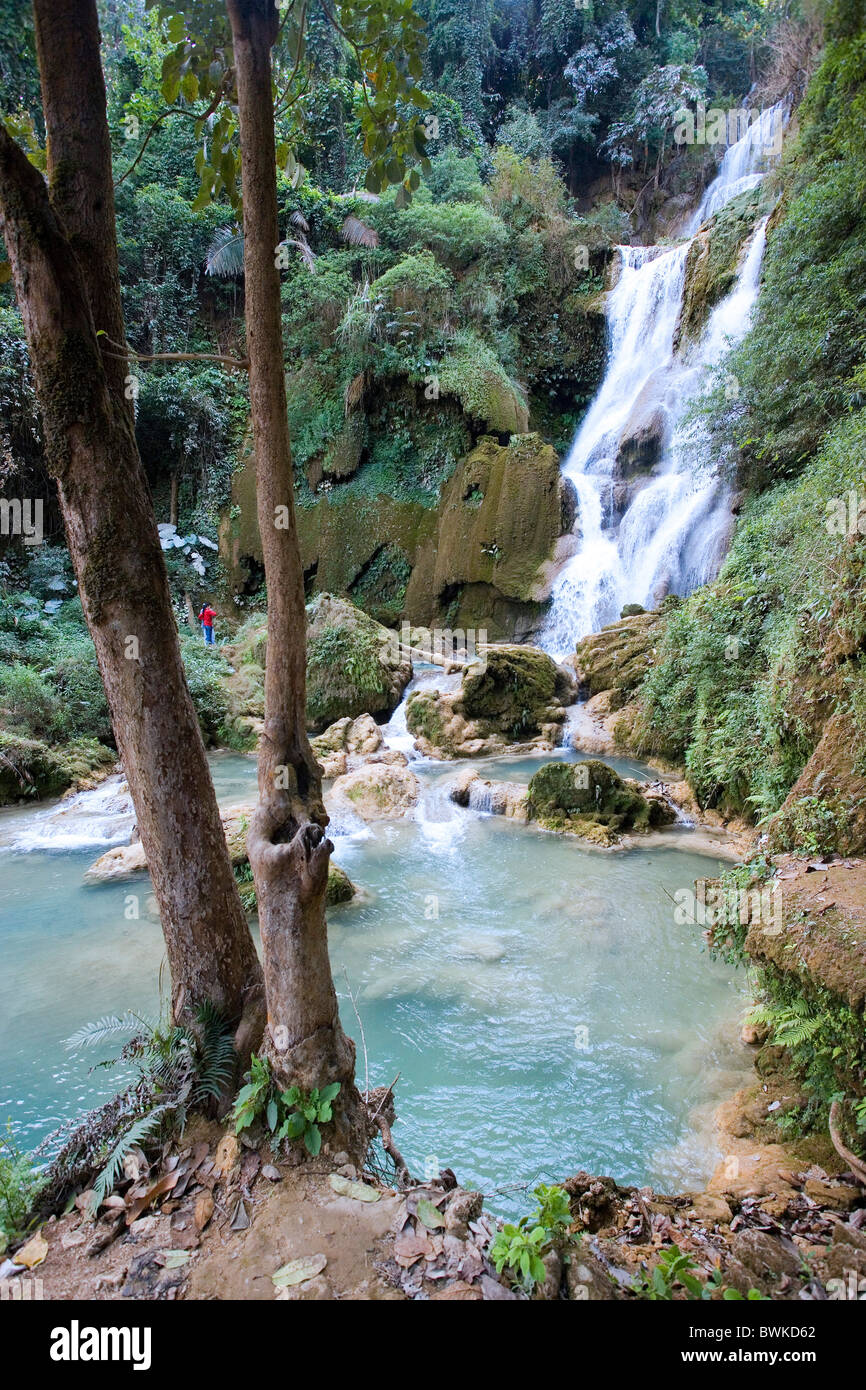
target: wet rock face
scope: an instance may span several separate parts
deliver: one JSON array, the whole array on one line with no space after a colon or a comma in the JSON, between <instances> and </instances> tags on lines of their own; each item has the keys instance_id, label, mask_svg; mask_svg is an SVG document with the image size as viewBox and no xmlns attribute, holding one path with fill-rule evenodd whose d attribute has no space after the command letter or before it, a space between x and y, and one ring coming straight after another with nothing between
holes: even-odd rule
<instances>
[{"instance_id":1,"label":"wet rock face","mask_svg":"<svg viewBox=\"0 0 866 1390\"><path fill-rule=\"evenodd\" d=\"M444 693L434 690L423 690L411 695L407 709L407 726L425 754L444 757L466 757L498 752L515 745L552 748L561 741L566 707L575 698L576 688L570 673L558 666L548 655L535 648L503 646L489 649L484 663L467 669L459 691Z\"/></svg>"},{"instance_id":2,"label":"wet rock face","mask_svg":"<svg viewBox=\"0 0 866 1390\"><path fill-rule=\"evenodd\" d=\"M610 710L616 710L625 705L654 662L656 645L661 634L661 615L657 612L641 612L624 618L583 639L578 646L573 662L578 678L592 697L604 691L610 691Z\"/></svg>"},{"instance_id":3,"label":"wet rock face","mask_svg":"<svg viewBox=\"0 0 866 1390\"><path fill-rule=\"evenodd\" d=\"M350 486L336 486L312 505L299 507L296 518L303 566L316 592L348 597L384 623L398 623L402 617L414 624L459 628L485 628L490 640L521 638L538 625L541 604L550 592L560 539L573 528L577 514L574 486L562 478L556 451L536 433L514 433L507 445L486 434L458 464L434 503L357 495ZM220 534L222 555L236 590L241 590L262 561L256 521L254 476L248 466L234 478L232 498L238 516L224 518Z\"/></svg>"},{"instance_id":4,"label":"wet rock face","mask_svg":"<svg viewBox=\"0 0 866 1390\"><path fill-rule=\"evenodd\" d=\"M529 816L548 828L574 833L602 845L615 843L620 833L628 830L645 831L673 821L675 813L660 799L646 797L634 783L627 782L605 763L594 759L575 764L549 763L540 768L529 783Z\"/></svg>"}]
</instances>

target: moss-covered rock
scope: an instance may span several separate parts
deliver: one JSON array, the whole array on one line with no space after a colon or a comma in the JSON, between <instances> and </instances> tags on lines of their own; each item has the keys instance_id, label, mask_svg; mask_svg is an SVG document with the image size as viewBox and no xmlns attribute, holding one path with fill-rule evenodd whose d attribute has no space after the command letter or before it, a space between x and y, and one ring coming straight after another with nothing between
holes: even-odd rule
<instances>
[{"instance_id":1,"label":"moss-covered rock","mask_svg":"<svg viewBox=\"0 0 866 1390\"><path fill-rule=\"evenodd\" d=\"M109 748L93 739L82 739L57 747L52 747L38 740L28 739L0 730L0 806L23 799L56 796L72 788L81 788L96 784L113 764L116 756Z\"/></svg>"},{"instance_id":2,"label":"moss-covered rock","mask_svg":"<svg viewBox=\"0 0 866 1390\"><path fill-rule=\"evenodd\" d=\"M406 764L406 759L397 751L375 756L361 766L337 778L334 782L329 800L329 810L338 815L345 807L366 822L401 818L409 812L417 802L419 787L417 779Z\"/></svg>"},{"instance_id":3,"label":"moss-covered rock","mask_svg":"<svg viewBox=\"0 0 866 1390\"><path fill-rule=\"evenodd\" d=\"M546 764L535 773L529 784L529 816L547 828L576 834L602 845L614 844L623 831L646 831L673 821L676 815L661 799L647 798L634 783L627 782L606 764L598 760L589 760L574 764L557 762Z\"/></svg>"},{"instance_id":4,"label":"moss-covered rock","mask_svg":"<svg viewBox=\"0 0 866 1390\"><path fill-rule=\"evenodd\" d=\"M365 714L385 720L396 707L411 676L411 662L401 654L397 634L379 624L349 601L323 593L307 607L307 720L309 729L319 731L341 720L354 720ZM236 670L229 680L235 723L257 724L264 712L264 677L267 648L267 624L264 615L250 617L227 650ZM323 748L324 754L335 751Z\"/></svg>"},{"instance_id":5,"label":"moss-covered rock","mask_svg":"<svg viewBox=\"0 0 866 1390\"><path fill-rule=\"evenodd\" d=\"M346 600L322 593L308 608L307 663L307 714L309 727L322 730L336 720L345 717L354 718L365 713L384 719L395 709L411 676L411 662L402 656L396 636Z\"/></svg>"},{"instance_id":6,"label":"moss-covered rock","mask_svg":"<svg viewBox=\"0 0 866 1390\"><path fill-rule=\"evenodd\" d=\"M753 233L760 215L770 208L767 191L760 187L740 195L719 212L693 239L687 256L682 304L675 337L675 347L682 340L694 341L699 338L712 309L733 288L744 243Z\"/></svg>"},{"instance_id":7,"label":"moss-covered rock","mask_svg":"<svg viewBox=\"0 0 866 1390\"><path fill-rule=\"evenodd\" d=\"M363 470L348 484L334 488L311 505L298 506L296 515L300 550L309 590L346 596L378 620L393 624L404 618L415 625L485 628L492 641L527 636L539 620L541 603L547 596L574 519L572 487L561 478L557 453L536 434L515 435L505 447L487 435L460 462L443 485L435 506L369 491ZM221 552L236 591L248 589L261 578L261 550L256 523L254 475L249 463L233 478L233 513L224 517L220 530Z\"/></svg>"},{"instance_id":8,"label":"moss-covered rock","mask_svg":"<svg viewBox=\"0 0 866 1390\"><path fill-rule=\"evenodd\" d=\"M384 736L372 716L366 714L354 719L345 717L332 724L321 734L311 740L312 749L322 768L323 777L327 779L341 776L354 766L382 748Z\"/></svg>"},{"instance_id":9,"label":"moss-covered rock","mask_svg":"<svg viewBox=\"0 0 866 1390\"><path fill-rule=\"evenodd\" d=\"M575 697L575 687L570 674L537 648L522 646L499 646L490 648L483 662L466 668L460 688L452 692L424 689L413 693L407 705L407 726L421 749L429 755L454 758L497 752L518 744L549 748L561 741L566 707Z\"/></svg>"},{"instance_id":10,"label":"moss-covered rock","mask_svg":"<svg viewBox=\"0 0 866 1390\"><path fill-rule=\"evenodd\" d=\"M585 638L578 644L573 663L578 678L592 697L604 691L611 691L609 710L621 709L654 663L657 643L661 635L661 615L656 612L638 612L622 619Z\"/></svg>"},{"instance_id":11,"label":"moss-covered rock","mask_svg":"<svg viewBox=\"0 0 866 1390\"><path fill-rule=\"evenodd\" d=\"M354 897L357 890L347 874L331 860L328 870L328 878L326 892L326 902L328 906L335 906L351 901Z\"/></svg>"}]
</instances>

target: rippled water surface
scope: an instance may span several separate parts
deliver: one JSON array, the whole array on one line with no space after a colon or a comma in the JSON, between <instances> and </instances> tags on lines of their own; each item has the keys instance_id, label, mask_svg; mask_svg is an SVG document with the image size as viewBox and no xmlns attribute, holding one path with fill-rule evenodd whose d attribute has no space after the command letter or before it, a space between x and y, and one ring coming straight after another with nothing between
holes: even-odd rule
<instances>
[{"instance_id":1,"label":"rippled water surface","mask_svg":"<svg viewBox=\"0 0 866 1390\"><path fill-rule=\"evenodd\" d=\"M417 766L425 787L418 820L379 825L360 835L338 838L335 857L364 891L364 902L331 912L331 948L345 1026L358 1041L358 1074L363 1085L364 1059L347 985L351 985L364 1026L371 1084L389 1082L400 1072L397 1141L418 1172L435 1159L489 1189L547 1173L561 1176L578 1167L669 1187L693 1184L710 1173L716 1158L702 1125L714 1101L736 1085L745 1060L737 1038L742 981L703 954L695 927L676 924L670 894L716 868L716 861L679 848L610 853L584 849L571 840L460 810L448 802L441 788L455 768ZM91 1069L104 1053L70 1055L63 1039L88 1020L130 1007L151 1013L157 1008L162 939L147 880L85 887L81 878L100 847L61 852L1 853L0 1119L9 1115L31 1143L112 1091L113 1073ZM255 766L245 758L221 756L212 765L222 801L252 793ZM486 770L524 781L536 764L528 759L486 765Z\"/></svg>"}]
</instances>

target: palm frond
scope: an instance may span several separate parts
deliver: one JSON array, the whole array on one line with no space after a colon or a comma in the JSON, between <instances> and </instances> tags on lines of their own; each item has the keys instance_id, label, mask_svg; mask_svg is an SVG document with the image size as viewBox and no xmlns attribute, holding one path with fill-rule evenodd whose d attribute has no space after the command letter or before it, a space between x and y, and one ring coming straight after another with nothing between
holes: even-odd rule
<instances>
[{"instance_id":1,"label":"palm frond","mask_svg":"<svg viewBox=\"0 0 866 1390\"><path fill-rule=\"evenodd\" d=\"M206 253L205 268L206 275L224 278L235 278L242 275L244 266L244 239L239 227L224 226L217 229Z\"/></svg>"},{"instance_id":2,"label":"palm frond","mask_svg":"<svg viewBox=\"0 0 866 1390\"><path fill-rule=\"evenodd\" d=\"M300 238L287 238L282 245L291 245L296 247L299 251L306 268L312 272L315 270L316 257L305 237L301 234Z\"/></svg>"},{"instance_id":3,"label":"palm frond","mask_svg":"<svg viewBox=\"0 0 866 1390\"><path fill-rule=\"evenodd\" d=\"M298 227L305 233L309 233L309 224L301 211L295 211L290 216L290 220L292 224Z\"/></svg>"},{"instance_id":4,"label":"palm frond","mask_svg":"<svg viewBox=\"0 0 866 1390\"><path fill-rule=\"evenodd\" d=\"M362 246L372 249L379 246L379 237L378 232L360 219L350 214L343 222L340 234L344 242L349 245Z\"/></svg>"}]
</instances>

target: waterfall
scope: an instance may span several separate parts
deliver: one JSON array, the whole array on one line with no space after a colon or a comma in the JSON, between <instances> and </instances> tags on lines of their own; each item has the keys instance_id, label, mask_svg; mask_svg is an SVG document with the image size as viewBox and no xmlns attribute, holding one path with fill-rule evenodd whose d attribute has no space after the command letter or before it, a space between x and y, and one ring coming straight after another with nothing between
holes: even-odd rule
<instances>
[{"instance_id":1,"label":"waterfall","mask_svg":"<svg viewBox=\"0 0 866 1390\"><path fill-rule=\"evenodd\" d=\"M688 225L688 235L693 235L703 223L739 194L757 186L773 161L780 153L782 132L790 116L790 100L784 98L773 106L766 109L749 126L742 137L727 148L716 177L708 187L698 208Z\"/></svg>"},{"instance_id":2,"label":"waterfall","mask_svg":"<svg viewBox=\"0 0 866 1390\"><path fill-rule=\"evenodd\" d=\"M765 238L766 218L756 229L747 245L733 289L712 311L698 344L674 349L690 240L671 248L619 246L619 274L606 302L608 349L605 377L577 432L561 470L578 492L579 547L556 580L539 643L557 659L569 654L582 637L617 619L625 603L653 609L667 592L686 594L716 574L729 538L731 519L726 485L711 461L704 423L688 410L703 388L708 374L746 333L757 296ZM763 174L759 166L772 133L788 111L786 102L768 109L728 151L693 220L696 226Z\"/></svg>"}]
</instances>

